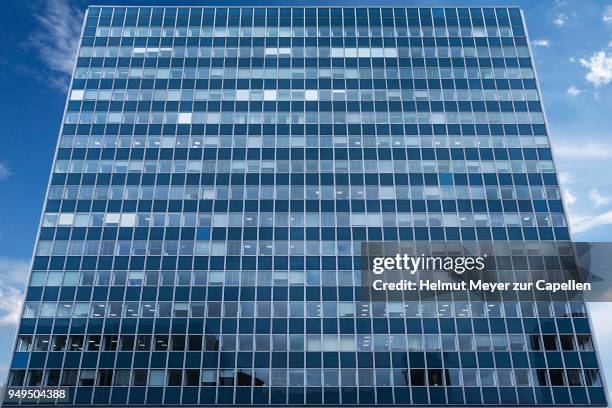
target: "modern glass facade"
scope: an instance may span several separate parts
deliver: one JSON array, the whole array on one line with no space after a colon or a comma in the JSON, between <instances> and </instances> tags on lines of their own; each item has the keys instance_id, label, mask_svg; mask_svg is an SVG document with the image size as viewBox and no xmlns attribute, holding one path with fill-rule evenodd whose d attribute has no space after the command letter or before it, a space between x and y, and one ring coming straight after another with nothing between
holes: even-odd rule
<instances>
[{"instance_id":1,"label":"modern glass facade","mask_svg":"<svg viewBox=\"0 0 612 408\"><path fill-rule=\"evenodd\" d=\"M237 404L574 405L607 405L585 306L577 302L469 302L444 299L415 302L366 302L360 292L359 248L362 241L492 240L517 244L570 239L522 15L518 8L207 8L91 7L87 12L46 201L8 381L11 387L66 387L71 404Z\"/></svg>"}]
</instances>

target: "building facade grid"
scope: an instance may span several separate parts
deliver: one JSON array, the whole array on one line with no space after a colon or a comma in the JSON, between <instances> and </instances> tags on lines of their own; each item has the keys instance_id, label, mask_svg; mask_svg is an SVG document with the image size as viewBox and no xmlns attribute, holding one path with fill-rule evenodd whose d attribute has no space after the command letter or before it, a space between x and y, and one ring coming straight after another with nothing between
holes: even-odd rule
<instances>
[{"instance_id":1,"label":"building facade grid","mask_svg":"<svg viewBox=\"0 0 612 408\"><path fill-rule=\"evenodd\" d=\"M11 387L68 387L71 404L218 404L607 405L585 304L578 302L472 301L451 295L428 301L371 302L361 299L359 258L361 241L493 241L509 252L520 246L543 258L545 243L570 239L522 14L518 8L89 7L86 17L36 247L8 382Z\"/></svg>"}]
</instances>

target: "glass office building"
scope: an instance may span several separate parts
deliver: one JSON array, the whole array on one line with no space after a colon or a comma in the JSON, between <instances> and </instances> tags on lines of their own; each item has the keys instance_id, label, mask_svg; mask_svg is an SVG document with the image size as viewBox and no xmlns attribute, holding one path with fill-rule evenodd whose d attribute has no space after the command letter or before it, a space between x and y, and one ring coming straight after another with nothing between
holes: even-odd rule
<instances>
[{"instance_id":1,"label":"glass office building","mask_svg":"<svg viewBox=\"0 0 612 408\"><path fill-rule=\"evenodd\" d=\"M8 379L10 387L62 387L69 390L69 405L107 404L384 405L607 405L586 308L580 302L478 301L367 302L360 292L359 250L362 241L490 240L518 244L570 240L523 18L519 8L214 8L91 7L87 10Z\"/></svg>"}]
</instances>

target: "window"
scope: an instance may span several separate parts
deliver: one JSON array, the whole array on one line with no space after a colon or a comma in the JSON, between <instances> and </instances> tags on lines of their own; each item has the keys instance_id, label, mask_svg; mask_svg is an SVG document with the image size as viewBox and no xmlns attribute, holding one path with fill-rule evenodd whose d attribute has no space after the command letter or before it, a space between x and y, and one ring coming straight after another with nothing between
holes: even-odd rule
<instances>
[{"instance_id":1,"label":"window","mask_svg":"<svg viewBox=\"0 0 612 408\"><path fill-rule=\"evenodd\" d=\"M132 383L133 386L145 386L147 383L147 377L148 371L144 369L135 369L137 370L133 370Z\"/></svg>"},{"instance_id":2,"label":"window","mask_svg":"<svg viewBox=\"0 0 612 408\"><path fill-rule=\"evenodd\" d=\"M70 100L83 100L84 92L83 90L72 90L70 94Z\"/></svg>"},{"instance_id":3,"label":"window","mask_svg":"<svg viewBox=\"0 0 612 408\"><path fill-rule=\"evenodd\" d=\"M192 121L192 113L190 113L180 112L178 118L178 123L181 124L190 124Z\"/></svg>"},{"instance_id":4,"label":"window","mask_svg":"<svg viewBox=\"0 0 612 408\"><path fill-rule=\"evenodd\" d=\"M273 90L265 90L264 93L264 100L267 101L276 101L277 99L277 91Z\"/></svg>"},{"instance_id":5,"label":"window","mask_svg":"<svg viewBox=\"0 0 612 408\"><path fill-rule=\"evenodd\" d=\"M201 380L201 385L203 386L207 386L216 385L217 381L217 377L216 370L214 370L204 369L203 371L202 369Z\"/></svg>"},{"instance_id":6,"label":"window","mask_svg":"<svg viewBox=\"0 0 612 408\"><path fill-rule=\"evenodd\" d=\"M149 386L164 386L165 384L165 370L152 370L150 371L149 382Z\"/></svg>"},{"instance_id":7,"label":"window","mask_svg":"<svg viewBox=\"0 0 612 408\"><path fill-rule=\"evenodd\" d=\"M95 374L95 370L81 370L79 378L79 385L82 386L93 386L94 384Z\"/></svg>"},{"instance_id":8,"label":"window","mask_svg":"<svg viewBox=\"0 0 612 408\"><path fill-rule=\"evenodd\" d=\"M305 100L308 101L316 101L319 99L318 92L317 90L306 90L305 93Z\"/></svg>"},{"instance_id":9,"label":"window","mask_svg":"<svg viewBox=\"0 0 612 408\"><path fill-rule=\"evenodd\" d=\"M178 369L171 369L169 370L168 371L168 386L181 386L182 384L182 370Z\"/></svg>"}]
</instances>

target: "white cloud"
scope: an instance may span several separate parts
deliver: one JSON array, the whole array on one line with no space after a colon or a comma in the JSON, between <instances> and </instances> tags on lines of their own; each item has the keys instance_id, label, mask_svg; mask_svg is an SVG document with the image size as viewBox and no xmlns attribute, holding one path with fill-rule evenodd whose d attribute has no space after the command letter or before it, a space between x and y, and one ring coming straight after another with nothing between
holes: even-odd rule
<instances>
[{"instance_id":1,"label":"white cloud","mask_svg":"<svg viewBox=\"0 0 612 408\"><path fill-rule=\"evenodd\" d=\"M13 327L18 323L21 306L23 299L24 289L29 273L29 262L21 259L17 260L4 257L0 257L0 327Z\"/></svg>"},{"instance_id":2,"label":"white cloud","mask_svg":"<svg viewBox=\"0 0 612 408\"><path fill-rule=\"evenodd\" d=\"M24 291L17 288L8 286L10 287L0 288L0 327L13 327L18 324L20 315L21 306L23 299Z\"/></svg>"},{"instance_id":3,"label":"white cloud","mask_svg":"<svg viewBox=\"0 0 612 408\"><path fill-rule=\"evenodd\" d=\"M596 143L587 143L583 144L569 143L562 143L555 146L554 149L555 155L559 157L575 159L587 159L591 160L598 159L604 159L612 157L612 148L607 145Z\"/></svg>"},{"instance_id":4,"label":"white cloud","mask_svg":"<svg viewBox=\"0 0 612 408\"><path fill-rule=\"evenodd\" d=\"M37 53L38 57L52 74L61 75L60 79L49 75L46 79L53 85L66 88L73 66L78 44L83 18L83 12L69 0L46 0L40 10L35 10L34 17L39 26L30 34L26 45Z\"/></svg>"},{"instance_id":5,"label":"white cloud","mask_svg":"<svg viewBox=\"0 0 612 408\"><path fill-rule=\"evenodd\" d=\"M612 326L610 323L610 308L612 305L610 302L591 302L587 304L590 317L593 327L593 334L598 348L599 356L601 360L601 366L606 379L612 378L612 349L607 345L612 344Z\"/></svg>"},{"instance_id":6,"label":"white cloud","mask_svg":"<svg viewBox=\"0 0 612 408\"><path fill-rule=\"evenodd\" d=\"M612 343L612 326L610 323L610 308L611 304L608 302L592 302L588 304L588 309L591 321L593 325L593 332L596 342L599 347L599 355L602 360L602 369L604 369L606 378L611 378L612 372L612 351L608 345Z\"/></svg>"},{"instance_id":7,"label":"white cloud","mask_svg":"<svg viewBox=\"0 0 612 408\"><path fill-rule=\"evenodd\" d=\"M595 207L599 207L607 205L611 202L612 202L612 197L602 195L598 189L594 188L590 190L589 189L588 196L591 202Z\"/></svg>"},{"instance_id":8,"label":"white cloud","mask_svg":"<svg viewBox=\"0 0 612 408\"><path fill-rule=\"evenodd\" d=\"M569 87L566 92L569 96L573 97L577 97L578 96L584 92L583 90L576 87L576 86L573 85Z\"/></svg>"},{"instance_id":9,"label":"white cloud","mask_svg":"<svg viewBox=\"0 0 612 408\"><path fill-rule=\"evenodd\" d=\"M589 58L588 59L580 58L580 64L589 70L586 76L587 81L591 82L596 87L607 85L608 83L612 81L612 53L608 53L605 51L599 51Z\"/></svg>"},{"instance_id":10,"label":"white cloud","mask_svg":"<svg viewBox=\"0 0 612 408\"><path fill-rule=\"evenodd\" d=\"M564 188L563 192L563 196L565 204L569 207L569 206L573 206L577 201L577 198L572 192L569 188Z\"/></svg>"},{"instance_id":11,"label":"white cloud","mask_svg":"<svg viewBox=\"0 0 612 408\"><path fill-rule=\"evenodd\" d=\"M584 194L579 191L576 193L573 186L576 186L580 190L579 186L573 173L565 172L559 172L559 180L562 186L563 199L567 207L567 216L573 233L582 233L598 227L612 224L612 211L607 211L597 214L593 209L612 203L612 197L605 196L596 188L591 188L586 195L589 200L585 201L579 198L583 198ZM592 154L588 150L585 154ZM566 145L568 152L570 148Z\"/></svg>"},{"instance_id":12,"label":"white cloud","mask_svg":"<svg viewBox=\"0 0 612 408\"><path fill-rule=\"evenodd\" d=\"M533 40L531 43L533 47L549 47L550 45L550 40L546 39L536 39L538 40Z\"/></svg>"},{"instance_id":13,"label":"white cloud","mask_svg":"<svg viewBox=\"0 0 612 408\"><path fill-rule=\"evenodd\" d=\"M570 183L574 180L574 176L572 173L565 171L559 171L558 174L559 182L564 185L566 185Z\"/></svg>"},{"instance_id":14,"label":"white cloud","mask_svg":"<svg viewBox=\"0 0 612 408\"><path fill-rule=\"evenodd\" d=\"M594 228L612 224L612 211L608 211L600 214L580 214L569 212L569 219L574 233L578 233L585 232Z\"/></svg>"},{"instance_id":15,"label":"white cloud","mask_svg":"<svg viewBox=\"0 0 612 408\"><path fill-rule=\"evenodd\" d=\"M553 20L553 24L557 27L560 28L562 27L567 23L568 17L566 13L560 13L556 15Z\"/></svg>"},{"instance_id":16,"label":"white cloud","mask_svg":"<svg viewBox=\"0 0 612 408\"><path fill-rule=\"evenodd\" d=\"M559 183L561 184L562 188L563 197L565 204L569 207L573 206L578 200L577 196L573 192L569 186L574 180L574 174L567 172L559 172L558 175Z\"/></svg>"},{"instance_id":17,"label":"white cloud","mask_svg":"<svg viewBox=\"0 0 612 408\"><path fill-rule=\"evenodd\" d=\"M612 5L610 5L605 8L603 13L602 15L602 19L605 23L610 24L612 23Z\"/></svg>"},{"instance_id":18,"label":"white cloud","mask_svg":"<svg viewBox=\"0 0 612 408\"><path fill-rule=\"evenodd\" d=\"M11 172L7 166L5 164L1 163L0 164L0 181L6 180L11 174Z\"/></svg>"},{"instance_id":19,"label":"white cloud","mask_svg":"<svg viewBox=\"0 0 612 408\"><path fill-rule=\"evenodd\" d=\"M0 280L7 282L13 285L24 285L26 282L29 275L29 261L24 259L13 259L1 256L0 257Z\"/></svg>"}]
</instances>

